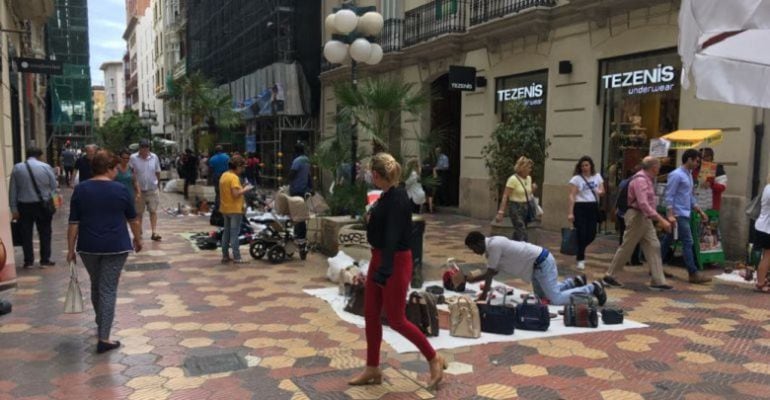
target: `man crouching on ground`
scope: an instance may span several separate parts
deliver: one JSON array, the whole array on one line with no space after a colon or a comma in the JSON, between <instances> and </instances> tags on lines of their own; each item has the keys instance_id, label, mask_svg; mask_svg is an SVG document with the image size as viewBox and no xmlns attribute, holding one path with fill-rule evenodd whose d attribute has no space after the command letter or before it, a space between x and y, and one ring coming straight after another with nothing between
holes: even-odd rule
<instances>
[{"instance_id":1,"label":"man crouching on ground","mask_svg":"<svg viewBox=\"0 0 770 400\"><path fill-rule=\"evenodd\" d=\"M585 274L559 282L556 261L547 249L529 243L516 241L500 236L495 236L488 238L478 231L468 233L464 243L476 254L485 255L487 259L487 269L485 273L479 276L465 277L470 282L476 282L484 280L485 284L479 300L485 300L491 287L493 277L501 271L527 282L531 282L536 295L542 299L547 299L552 305L564 305L569 304L571 295L575 293L593 294L597 299L600 306L605 304L607 300L607 295L601 282L597 281L587 284Z\"/></svg>"}]
</instances>

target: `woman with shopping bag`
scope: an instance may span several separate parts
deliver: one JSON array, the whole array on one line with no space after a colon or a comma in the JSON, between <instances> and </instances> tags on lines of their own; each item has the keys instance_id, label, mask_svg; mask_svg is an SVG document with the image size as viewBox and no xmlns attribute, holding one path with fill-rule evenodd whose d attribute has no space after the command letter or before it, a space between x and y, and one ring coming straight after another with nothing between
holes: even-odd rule
<instances>
[{"instance_id":1,"label":"woman with shopping bag","mask_svg":"<svg viewBox=\"0 0 770 400\"><path fill-rule=\"evenodd\" d=\"M91 301L95 311L98 335L97 353L103 353L119 347L121 342L110 340L110 333L113 323L119 278L128 255L132 251L140 252L142 248L141 231L134 204L134 200L125 186L114 180L117 174L118 157L108 151L100 151L90 160L94 177L75 187L71 200L68 233L68 262L75 263L78 254L83 262L91 280ZM132 242L125 224L128 220L134 237Z\"/></svg>"}]
</instances>

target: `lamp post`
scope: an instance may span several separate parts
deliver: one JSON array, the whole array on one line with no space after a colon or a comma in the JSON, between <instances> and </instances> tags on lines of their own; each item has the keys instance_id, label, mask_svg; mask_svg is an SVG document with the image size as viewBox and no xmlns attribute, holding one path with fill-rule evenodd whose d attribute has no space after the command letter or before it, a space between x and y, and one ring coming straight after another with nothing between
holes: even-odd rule
<instances>
[{"instance_id":1,"label":"lamp post","mask_svg":"<svg viewBox=\"0 0 770 400\"><path fill-rule=\"evenodd\" d=\"M142 103L141 111L139 115L140 122L143 126L147 127L149 135L149 139L152 139L152 133L151 128L153 125L157 125L157 114L154 109L145 106L145 103Z\"/></svg>"},{"instance_id":2,"label":"lamp post","mask_svg":"<svg viewBox=\"0 0 770 400\"><path fill-rule=\"evenodd\" d=\"M341 8L326 17L325 22L326 29L332 33L332 39L326 42L324 46L324 56L330 63L339 64L345 62L350 56L351 68L351 75L353 90L357 90L357 67L359 63L374 65L378 64L383 58L383 50L381 46L373 42L384 26L383 16L377 12L375 7L357 7L346 3ZM351 152L351 182L355 183L356 177L357 144L358 140L357 131L357 123L354 118L351 122L351 133L352 137Z\"/></svg>"}]
</instances>

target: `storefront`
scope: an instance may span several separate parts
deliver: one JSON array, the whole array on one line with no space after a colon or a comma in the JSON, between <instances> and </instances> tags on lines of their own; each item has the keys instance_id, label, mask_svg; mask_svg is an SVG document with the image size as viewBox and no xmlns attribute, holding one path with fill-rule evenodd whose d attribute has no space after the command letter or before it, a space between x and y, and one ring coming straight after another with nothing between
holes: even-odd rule
<instances>
[{"instance_id":1,"label":"storefront","mask_svg":"<svg viewBox=\"0 0 770 400\"><path fill-rule=\"evenodd\" d=\"M608 203L616 198L620 181L633 174L643 158L649 154L650 139L655 139L678 129L680 109L680 91L679 78L681 67L681 61L675 49L672 49L599 60L600 79L599 86L599 105L603 111L602 170L605 176ZM664 162L663 172L672 169L676 166L676 156L671 154ZM608 214L609 230L613 229L614 207L607 203L604 208Z\"/></svg>"}]
</instances>

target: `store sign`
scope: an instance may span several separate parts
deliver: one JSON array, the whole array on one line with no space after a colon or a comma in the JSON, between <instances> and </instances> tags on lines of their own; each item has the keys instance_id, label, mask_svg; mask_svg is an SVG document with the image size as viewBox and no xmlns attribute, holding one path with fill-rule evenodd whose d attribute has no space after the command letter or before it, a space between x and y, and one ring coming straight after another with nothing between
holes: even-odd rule
<instances>
[{"instance_id":1,"label":"store sign","mask_svg":"<svg viewBox=\"0 0 770 400\"><path fill-rule=\"evenodd\" d=\"M19 73L31 73L53 75L61 75L63 72L63 66L62 62L43 59L25 58L17 58L15 59Z\"/></svg>"},{"instance_id":2,"label":"store sign","mask_svg":"<svg viewBox=\"0 0 770 400\"><path fill-rule=\"evenodd\" d=\"M676 69L674 66L658 64L655 68L639 70L603 75L602 80L605 89L623 89L627 88L629 95L663 92L673 90L676 85L672 82L676 79Z\"/></svg>"},{"instance_id":3,"label":"store sign","mask_svg":"<svg viewBox=\"0 0 770 400\"><path fill-rule=\"evenodd\" d=\"M449 90L471 91L475 91L476 87L476 70L474 67L456 66L450 66L448 75L449 83Z\"/></svg>"},{"instance_id":4,"label":"store sign","mask_svg":"<svg viewBox=\"0 0 770 400\"><path fill-rule=\"evenodd\" d=\"M542 105L545 99L544 98L545 89L542 83L534 82L527 86L505 89L501 89L497 91L497 102L519 101L528 106L533 106Z\"/></svg>"}]
</instances>

